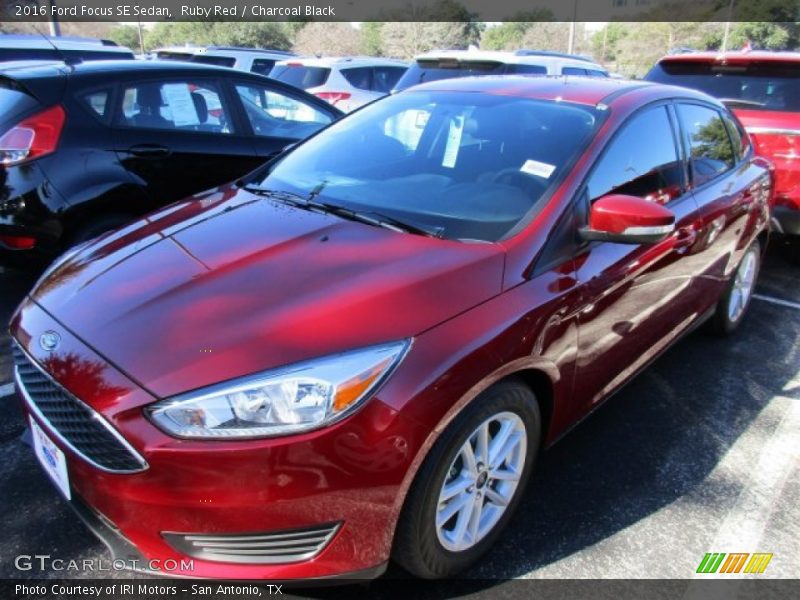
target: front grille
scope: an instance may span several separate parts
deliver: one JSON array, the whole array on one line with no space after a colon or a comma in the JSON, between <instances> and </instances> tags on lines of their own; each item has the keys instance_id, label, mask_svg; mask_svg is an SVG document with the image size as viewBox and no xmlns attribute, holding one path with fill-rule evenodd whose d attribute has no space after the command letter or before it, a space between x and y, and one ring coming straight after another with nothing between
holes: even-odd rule
<instances>
[{"instance_id":1,"label":"front grille","mask_svg":"<svg viewBox=\"0 0 800 600\"><path fill-rule=\"evenodd\" d=\"M76 454L94 466L106 471L118 473L128 473L143 470L148 465L111 425L106 422L98 413L76 398L58 384L27 356L17 345L13 343L13 353L17 383L31 410L41 418L65 445L69 446Z\"/></svg>"},{"instance_id":2,"label":"front grille","mask_svg":"<svg viewBox=\"0 0 800 600\"><path fill-rule=\"evenodd\" d=\"M259 564L288 563L311 559L318 555L329 543L339 529L339 523L334 523L301 529L276 531L269 533L239 534L195 534L163 533L164 538L177 550L187 555L204 560L236 563Z\"/></svg>"}]
</instances>

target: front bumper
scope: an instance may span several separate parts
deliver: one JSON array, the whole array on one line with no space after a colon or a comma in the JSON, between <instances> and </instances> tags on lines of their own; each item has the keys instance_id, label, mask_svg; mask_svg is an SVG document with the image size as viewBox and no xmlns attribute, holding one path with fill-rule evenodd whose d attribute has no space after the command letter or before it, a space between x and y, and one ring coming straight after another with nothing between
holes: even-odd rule
<instances>
[{"instance_id":1,"label":"front bumper","mask_svg":"<svg viewBox=\"0 0 800 600\"><path fill-rule=\"evenodd\" d=\"M423 431L375 398L348 419L322 430L285 438L231 442L178 440L165 435L147 420L141 409L155 399L76 338L33 302L28 301L13 318L11 332L27 354L68 392L102 415L148 463L144 471L126 474L106 472L91 465L59 440L49 423L25 404L24 408L66 454L72 494L84 511L113 552L138 557L142 563L173 564L169 576L283 580L336 577L359 577L380 572L389 558L402 484ZM169 532L223 536L273 533L311 528L330 523L338 524L335 534L319 553L308 560L269 564L223 562L190 555L169 542ZM56 330L62 339L59 348L48 353L39 346L40 335Z\"/></svg>"}]
</instances>

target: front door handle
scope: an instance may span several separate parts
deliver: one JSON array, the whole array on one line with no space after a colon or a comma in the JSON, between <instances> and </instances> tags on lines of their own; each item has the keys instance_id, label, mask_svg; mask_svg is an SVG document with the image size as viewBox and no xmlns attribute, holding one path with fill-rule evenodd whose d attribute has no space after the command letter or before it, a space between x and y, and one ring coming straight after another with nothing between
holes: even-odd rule
<instances>
[{"instance_id":1,"label":"front door handle","mask_svg":"<svg viewBox=\"0 0 800 600\"><path fill-rule=\"evenodd\" d=\"M135 156L145 158L159 158L168 156L170 153L170 149L166 146L154 144L141 144L130 147L127 152Z\"/></svg>"}]
</instances>

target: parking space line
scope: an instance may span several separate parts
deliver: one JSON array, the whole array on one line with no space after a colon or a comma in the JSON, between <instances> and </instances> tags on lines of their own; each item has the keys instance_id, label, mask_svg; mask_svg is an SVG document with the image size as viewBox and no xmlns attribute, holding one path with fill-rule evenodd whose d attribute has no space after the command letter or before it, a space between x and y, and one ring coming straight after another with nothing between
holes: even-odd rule
<instances>
[{"instance_id":1,"label":"parking space line","mask_svg":"<svg viewBox=\"0 0 800 600\"><path fill-rule=\"evenodd\" d=\"M790 301L760 294L753 294L753 298L766 302L781 306L795 309L800 311L800 303Z\"/></svg>"},{"instance_id":2,"label":"parking space line","mask_svg":"<svg viewBox=\"0 0 800 600\"><path fill-rule=\"evenodd\" d=\"M778 394L751 425L748 431L731 448L708 479L727 480L735 479L742 483L741 490L734 504L727 512L713 540L703 552L769 552L773 550L768 544L764 546L763 535L786 484L800 457L800 403ZM747 443L747 435L768 436L758 456L749 456L743 445ZM684 596L684 600L693 600L706 597L707 588L690 586ZM785 390L800 384L800 372L786 384ZM778 422L772 430L765 422L772 420ZM699 574L692 578L708 579L708 575ZM732 589L727 589L728 598L734 596Z\"/></svg>"},{"instance_id":3,"label":"parking space line","mask_svg":"<svg viewBox=\"0 0 800 600\"><path fill-rule=\"evenodd\" d=\"M0 398L3 398L7 396L11 396L14 392L14 383L4 384L0 385Z\"/></svg>"}]
</instances>

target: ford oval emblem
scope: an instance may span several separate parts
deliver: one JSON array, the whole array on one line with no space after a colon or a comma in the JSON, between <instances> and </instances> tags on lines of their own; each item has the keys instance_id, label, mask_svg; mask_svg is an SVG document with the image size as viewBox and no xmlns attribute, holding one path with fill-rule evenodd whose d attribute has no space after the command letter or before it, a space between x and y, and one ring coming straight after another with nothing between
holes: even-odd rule
<instances>
[{"instance_id":1,"label":"ford oval emblem","mask_svg":"<svg viewBox=\"0 0 800 600\"><path fill-rule=\"evenodd\" d=\"M46 351L50 352L58 348L61 340L60 336L56 331L49 330L42 334L39 339L39 343L42 349Z\"/></svg>"}]
</instances>

